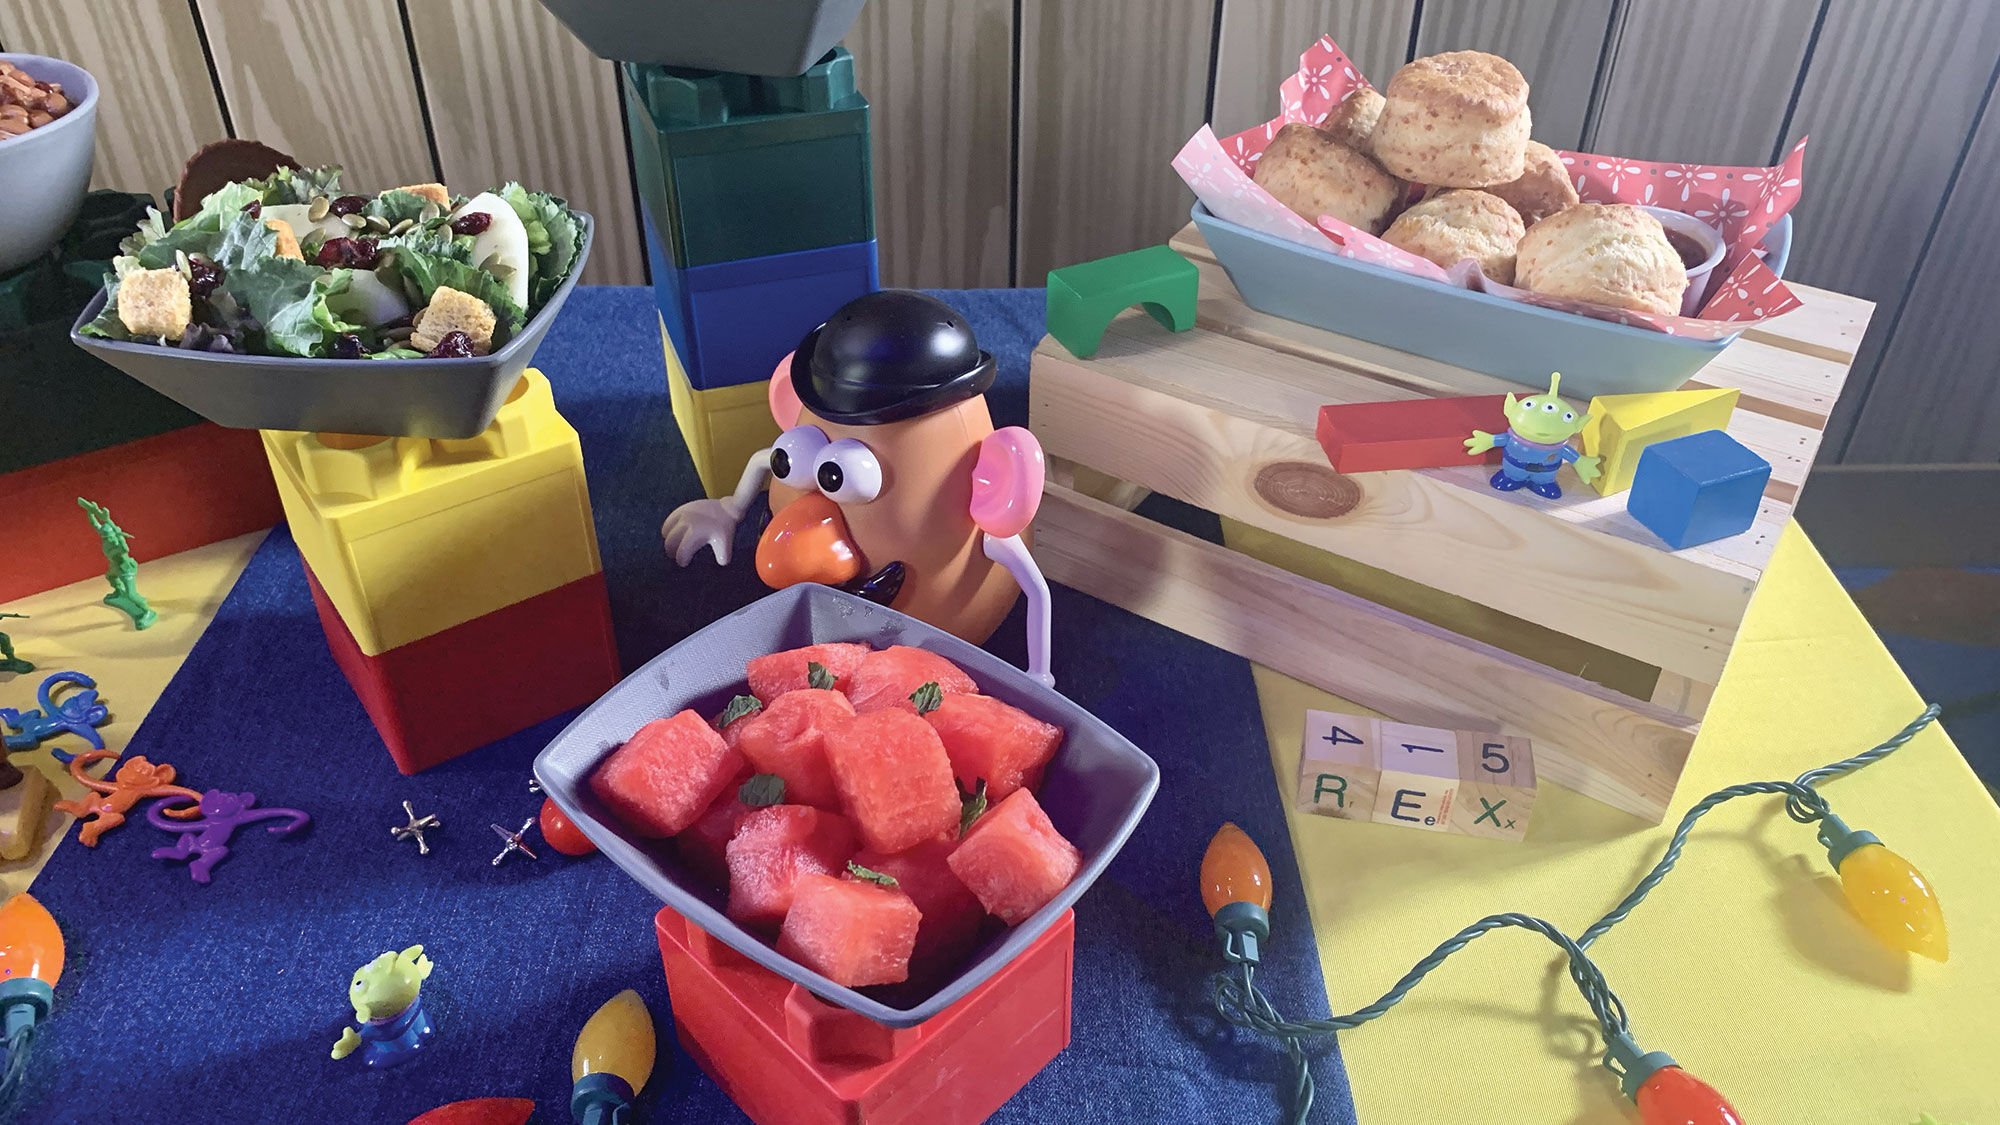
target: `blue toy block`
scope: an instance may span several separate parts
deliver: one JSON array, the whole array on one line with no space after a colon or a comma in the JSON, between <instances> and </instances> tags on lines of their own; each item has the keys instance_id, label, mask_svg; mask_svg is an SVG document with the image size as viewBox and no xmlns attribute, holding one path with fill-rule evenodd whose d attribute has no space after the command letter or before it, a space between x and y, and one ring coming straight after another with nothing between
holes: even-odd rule
<instances>
[{"instance_id":1,"label":"blue toy block","mask_svg":"<svg viewBox=\"0 0 2000 1125\"><path fill-rule=\"evenodd\" d=\"M1752 527L1771 473L1771 464L1720 430L1708 430L1646 447L1640 459L1627 502L1629 514L1677 550L1738 534Z\"/></svg>"},{"instance_id":2,"label":"blue toy block","mask_svg":"<svg viewBox=\"0 0 2000 1125\"><path fill-rule=\"evenodd\" d=\"M768 379L778 361L808 333L853 298L879 289L876 244L873 240L680 269L669 263L649 212L646 225L657 307L694 390L708 390Z\"/></svg>"}]
</instances>

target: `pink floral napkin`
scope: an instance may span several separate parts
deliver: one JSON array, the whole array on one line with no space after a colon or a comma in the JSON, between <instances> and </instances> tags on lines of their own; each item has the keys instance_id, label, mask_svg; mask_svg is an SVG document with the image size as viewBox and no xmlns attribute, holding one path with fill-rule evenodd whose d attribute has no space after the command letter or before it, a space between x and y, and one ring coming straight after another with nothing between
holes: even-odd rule
<instances>
[{"instance_id":1,"label":"pink floral napkin","mask_svg":"<svg viewBox=\"0 0 2000 1125\"><path fill-rule=\"evenodd\" d=\"M1323 37L1301 56L1299 70L1280 86L1281 114L1267 123L1219 140L1205 124L1174 158L1173 166L1210 212L1223 219L1281 239L1421 277L1535 305L1699 339L1717 339L1800 306L1800 301L1763 262L1757 247L1766 233L1800 198L1805 140L1801 140L1781 164L1766 168L1664 163L1558 150L1583 201L1632 203L1668 208L1694 216L1720 231L1727 249L1715 272L1723 276L1696 317L1656 315L1533 293L1486 279L1470 261L1447 270L1328 215L1309 224L1253 182L1249 173L1276 132L1288 122L1320 123L1332 107L1369 84L1330 37Z\"/></svg>"}]
</instances>

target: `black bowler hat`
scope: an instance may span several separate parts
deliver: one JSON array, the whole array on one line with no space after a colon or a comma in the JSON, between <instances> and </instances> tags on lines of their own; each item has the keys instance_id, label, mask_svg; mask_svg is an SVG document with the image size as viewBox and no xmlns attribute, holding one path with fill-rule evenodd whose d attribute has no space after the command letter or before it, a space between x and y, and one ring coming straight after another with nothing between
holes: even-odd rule
<instances>
[{"instance_id":1,"label":"black bowler hat","mask_svg":"<svg viewBox=\"0 0 2000 1125\"><path fill-rule=\"evenodd\" d=\"M933 412L985 393L996 377L995 358L979 348L968 322L951 307L920 292L884 289L852 300L802 340L793 357L790 375L803 407L827 421L853 425L885 424Z\"/></svg>"}]
</instances>

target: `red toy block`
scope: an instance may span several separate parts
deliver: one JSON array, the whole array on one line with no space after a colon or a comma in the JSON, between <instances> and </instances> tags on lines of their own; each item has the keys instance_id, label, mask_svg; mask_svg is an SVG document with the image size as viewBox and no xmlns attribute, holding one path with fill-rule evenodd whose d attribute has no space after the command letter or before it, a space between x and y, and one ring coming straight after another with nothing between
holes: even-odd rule
<instances>
[{"instance_id":1,"label":"red toy block","mask_svg":"<svg viewBox=\"0 0 2000 1125\"><path fill-rule=\"evenodd\" d=\"M200 424L0 475L0 536L7 562L0 570L0 603L105 573L106 565L97 537L76 501L80 495L105 505L132 537L132 556L141 563L276 525L284 517L257 432Z\"/></svg>"},{"instance_id":2,"label":"red toy block","mask_svg":"<svg viewBox=\"0 0 2000 1125\"><path fill-rule=\"evenodd\" d=\"M1497 460L1498 452L1468 455L1463 445L1475 428L1495 433L1505 430L1504 395L1328 405L1320 408L1315 434L1337 472L1349 473L1476 464Z\"/></svg>"},{"instance_id":3,"label":"red toy block","mask_svg":"<svg viewBox=\"0 0 2000 1125\"><path fill-rule=\"evenodd\" d=\"M594 701L621 679L604 578L601 572L374 656L365 655L309 567L304 569L333 657L356 692L402 774L412 774L516 732L559 713Z\"/></svg>"},{"instance_id":4,"label":"red toy block","mask_svg":"<svg viewBox=\"0 0 2000 1125\"><path fill-rule=\"evenodd\" d=\"M655 917L678 1037L686 1050L757 1125L975 1125L984 1121L1069 1044L1074 941L1074 914L1066 913L1006 967L935 1018L912 1028L891 1028L824 1001L726 947L667 907Z\"/></svg>"}]
</instances>

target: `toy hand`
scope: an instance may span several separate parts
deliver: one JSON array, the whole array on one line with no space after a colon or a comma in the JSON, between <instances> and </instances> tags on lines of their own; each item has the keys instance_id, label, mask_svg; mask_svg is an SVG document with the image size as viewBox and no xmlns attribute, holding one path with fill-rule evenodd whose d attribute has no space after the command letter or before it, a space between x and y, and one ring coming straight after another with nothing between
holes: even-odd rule
<instances>
[{"instance_id":1,"label":"toy hand","mask_svg":"<svg viewBox=\"0 0 2000 1125\"><path fill-rule=\"evenodd\" d=\"M360 1045L362 1041L356 1030L350 1027L343 1029L342 1035L332 1049L331 1057L336 1060L343 1059L350 1054Z\"/></svg>"},{"instance_id":2,"label":"toy hand","mask_svg":"<svg viewBox=\"0 0 2000 1125\"><path fill-rule=\"evenodd\" d=\"M1467 439L1464 444L1468 454L1476 455L1485 453L1494 447L1494 436L1486 431L1474 430L1471 437Z\"/></svg>"},{"instance_id":3,"label":"toy hand","mask_svg":"<svg viewBox=\"0 0 2000 1125\"><path fill-rule=\"evenodd\" d=\"M684 504L673 511L661 527L665 551L681 566L686 567L705 545L711 548L719 565L725 565L730 561L733 537L741 515L728 500L702 499Z\"/></svg>"},{"instance_id":4,"label":"toy hand","mask_svg":"<svg viewBox=\"0 0 2000 1125\"><path fill-rule=\"evenodd\" d=\"M1601 475L1601 458L1596 456L1582 456L1574 464L1579 479L1587 484Z\"/></svg>"}]
</instances>

